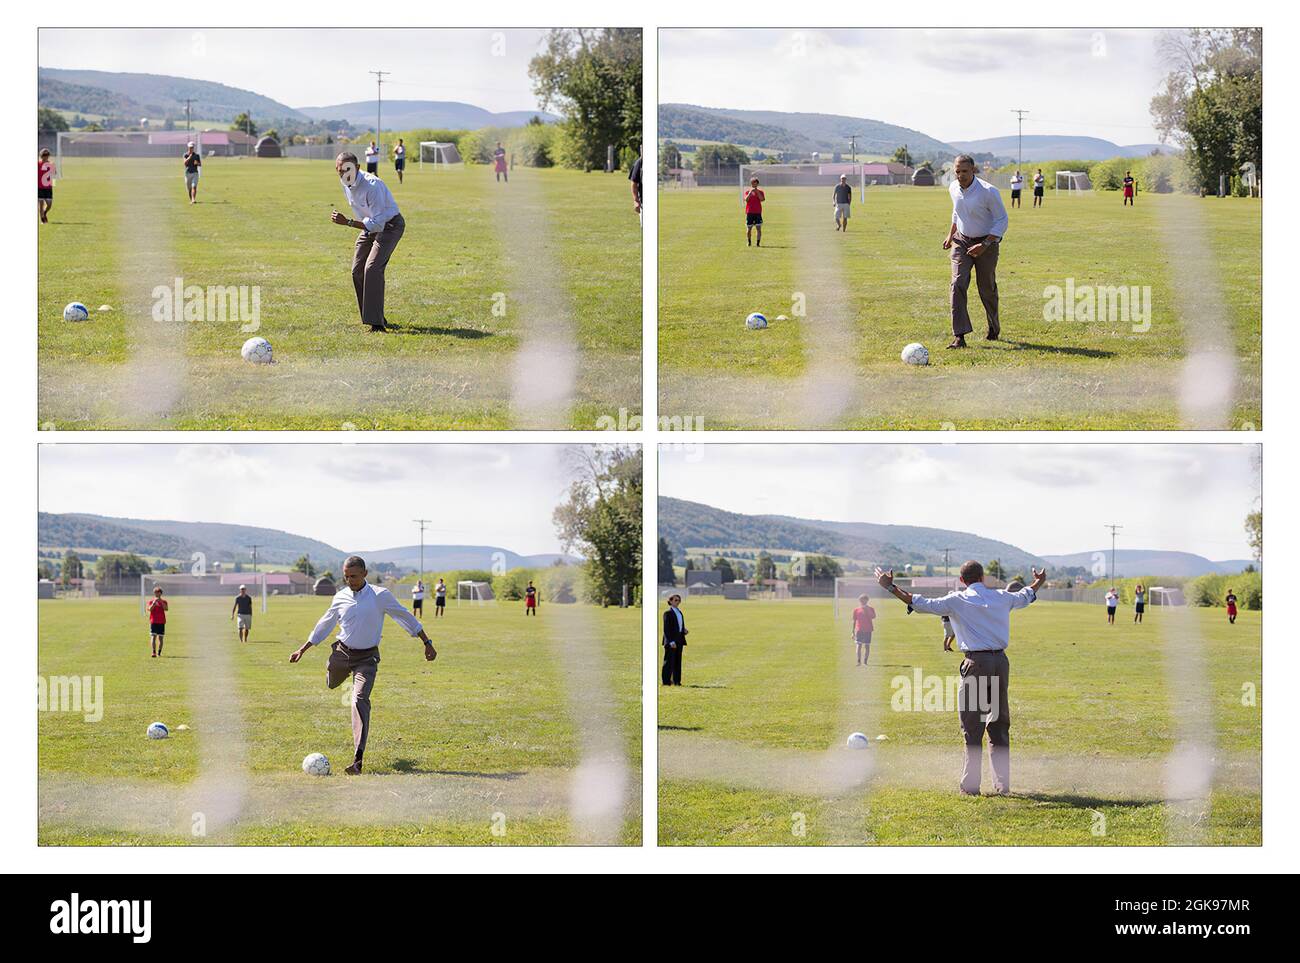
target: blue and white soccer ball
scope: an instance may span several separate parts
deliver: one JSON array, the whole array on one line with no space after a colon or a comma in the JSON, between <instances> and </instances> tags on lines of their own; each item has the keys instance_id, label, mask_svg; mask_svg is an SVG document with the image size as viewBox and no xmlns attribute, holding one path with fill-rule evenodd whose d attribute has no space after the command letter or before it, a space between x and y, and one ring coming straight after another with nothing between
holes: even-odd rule
<instances>
[{"instance_id":1,"label":"blue and white soccer ball","mask_svg":"<svg viewBox=\"0 0 1300 963\"><path fill-rule=\"evenodd\" d=\"M63 312L64 321L75 322L80 322L88 320L89 313L87 306L83 303L75 301L66 305Z\"/></svg>"},{"instance_id":2,"label":"blue and white soccer ball","mask_svg":"<svg viewBox=\"0 0 1300 963\"><path fill-rule=\"evenodd\" d=\"M157 740L169 738L169 729L164 723L156 721L150 724L146 731L148 738Z\"/></svg>"},{"instance_id":3,"label":"blue and white soccer ball","mask_svg":"<svg viewBox=\"0 0 1300 963\"><path fill-rule=\"evenodd\" d=\"M768 320L762 313L755 312L748 315L745 322L747 328L753 330L764 329L768 327Z\"/></svg>"},{"instance_id":4,"label":"blue and white soccer ball","mask_svg":"<svg viewBox=\"0 0 1300 963\"><path fill-rule=\"evenodd\" d=\"M901 360L910 365L916 365L923 366L929 364L929 351L925 346L919 343L910 343L901 351Z\"/></svg>"},{"instance_id":5,"label":"blue and white soccer ball","mask_svg":"<svg viewBox=\"0 0 1300 963\"><path fill-rule=\"evenodd\" d=\"M244 360L251 363L268 364L272 362L272 347L267 339L260 337L256 337L246 340L241 349L241 355Z\"/></svg>"},{"instance_id":6,"label":"blue and white soccer ball","mask_svg":"<svg viewBox=\"0 0 1300 963\"><path fill-rule=\"evenodd\" d=\"M316 776L324 776L329 775L331 770L329 761L325 755L321 753L311 753L305 757L302 763L302 768L305 773Z\"/></svg>"},{"instance_id":7,"label":"blue and white soccer ball","mask_svg":"<svg viewBox=\"0 0 1300 963\"><path fill-rule=\"evenodd\" d=\"M870 743L866 735L861 732L854 732L849 735L846 742L846 746L851 749L859 750L868 748Z\"/></svg>"}]
</instances>

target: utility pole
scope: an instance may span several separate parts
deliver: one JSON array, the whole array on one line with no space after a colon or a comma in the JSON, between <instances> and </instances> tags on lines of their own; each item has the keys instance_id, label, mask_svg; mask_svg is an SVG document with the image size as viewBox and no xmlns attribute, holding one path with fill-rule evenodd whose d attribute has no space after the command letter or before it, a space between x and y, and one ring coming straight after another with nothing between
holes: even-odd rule
<instances>
[{"instance_id":1,"label":"utility pole","mask_svg":"<svg viewBox=\"0 0 1300 963\"><path fill-rule=\"evenodd\" d=\"M1124 526L1109 524L1102 526L1110 529L1112 537L1111 560L1109 581L1113 581L1115 577L1115 552L1116 532Z\"/></svg>"},{"instance_id":2,"label":"utility pole","mask_svg":"<svg viewBox=\"0 0 1300 963\"><path fill-rule=\"evenodd\" d=\"M185 98L186 110L186 130L191 131L191 106L193 102L193 98Z\"/></svg>"},{"instance_id":3,"label":"utility pole","mask_svg":"<svg viewBox=\"0 0 1300 963\"><path fill-rule=\"evenodd\" d=\"M382 85L384 76L392 72L381 70L373 70L368 71L377 77L377 114L376 137L376 148L382 147Z\"/></svg>"},{"instance_id":4,"label":"utility pole","mask_svg":"<svg viewBox=\"0 0 1300 963\"><path fill-rule=\"evenodd\" d=\"M413 520L419 527L420 549L420 569L418 579L422 579L424 568L424 534L426 526L432 520L424 519L415 519Z\"/></svg>"},{"instance_id":5,"label":"utility pole","mask_svg":"<svg viewBox=\"0 0 1300 963\"><path fill-rule=\"evenodd\" d=\"M851 163L856 163L856 140L860 135L853 134L855 135L849 135L851 150Z\"/></svg>"},{"instance_id":6,"label":"utility pole","mask_svg":"<svg viewBox=\"0 0 1300 963\"><path fill-rule=\"evenodd\" d=\"M944 566L945 570L945 579L950 578L949 559L951 548L946 547L943 549L945 560ZM951 584L947 587L951 588Z\"/></svg>"},{"instance_id":7,"label":"utility pole","mask_svg":"<svg viewBox=\"0 0 1300 963\"><path fill-rule=\"evenodd\" d=\"M255 544L251 546L251 556L254 574L257 574L257 551L259 546Z\"/></svg>"},{"instance_id":8,"label":"utility pole","mask_svg":"<svg viewBox=\"0 0 1300 963\"><path fill-rule=\"evenodd\" d=\"M1022 143L1023 117L1030 111L1023 109L1012 109L1011 112L1016 113L1018 118L1018 150L1017 165L1018 169L1022 169L1023 162L1022 157Z\"/></svg>"}]
</instances>

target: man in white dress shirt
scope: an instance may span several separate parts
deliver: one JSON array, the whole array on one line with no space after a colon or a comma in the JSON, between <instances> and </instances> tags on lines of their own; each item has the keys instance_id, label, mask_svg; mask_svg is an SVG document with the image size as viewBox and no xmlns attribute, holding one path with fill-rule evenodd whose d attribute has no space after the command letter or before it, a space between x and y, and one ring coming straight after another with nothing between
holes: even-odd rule
<instances>
[{"instance_id":1,"label":"man in white dress shirt","mask_svg":"<svg viewBox=\"0 0 1300 963\"><path fill-rule=\"evenodd\" d=\"M995 793L1002 795L1010 792L1009 718L1009 663L1005 651L1009 643L1011 610L1026 607L1036 600L1036 592L1046 580L1045 570L1035 570L1032 584L1015 592L989 588L983 584L984 571L980 562L966 561L960 569L959 578L965 588L934 600L908 593L894 585L893 572L875 568L876 579L885 590L907 604L910 610L948 617L964 657L960 669L962 683L958 689L959 720L965 743L965 756L959 790L965 795L980 795L983 736L987 730Z\"/></svg>"},{"instance_id":2,"label":"man in white dress shirt","mask_svg":"<svg viewBox=\"0 0 1300 963\"><path fill-rule=\"evenodd\" d=\"M344 771L350 775L360 775L369 731L371 703L370 698L380 662L379 647L385 614L395 620L412 636L424 640L424 658L432 662L436 657L436 651L418 620L403 608L388 589L368 584L366 563L359 556L350 556L344 563L343 573L346 586L335 595L329 608L315 626L306 642L290 656L290 663L297 663L306 652L326 639L335 627L339 626L339 635L333 643L327 666L327 688L335 689L351 676L353 682L352 705L352 725L354 744L354 760Z\"/></svg>"},{"instance_id":3,"label":"man in white dress shirt","mask_svg":"<svg viewBox=\"0 0 1300 963\"><path fill-rule=\"evenodd\" d=\"M997 187L975 176L974 160L968 155L959 155L955 160L955 178L950 187L953 208L950 229L942 244L943 249L950 252L952 268L950 289L952 324L954 339L947 347L953 349L966 347L965 335L973 330L967 307L967 294L972 268L975 272L978 290L988 321L987 340L997 340L1000 335L996 270L1000 243L1007 230L1009 219Z\"/></svg>"},{"instance_id":4,"label":"man in white dress shirt","mask_svg":"<svg viewBox=\"0 0 1300 963\"><path fill-rule=\"evenodd\" d=\"M386 266L404 232L405 222L388 187L374 174L361 172L355 154L344 152L336 157L336 169L346 199L355 217L351 218L336 210L331 213L331 222L361 230L356 242L352 270L352 277L362 321L372 331L385 331L387 326L384 310L385 274Z\"/></svg>"}]
</instances>

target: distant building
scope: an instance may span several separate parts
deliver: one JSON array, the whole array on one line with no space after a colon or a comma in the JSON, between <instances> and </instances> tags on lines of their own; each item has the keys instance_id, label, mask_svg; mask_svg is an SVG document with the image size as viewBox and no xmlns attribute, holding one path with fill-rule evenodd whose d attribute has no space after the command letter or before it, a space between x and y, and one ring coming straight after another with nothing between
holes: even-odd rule
<instances>
[{"instance_id":1,"label":"distant building","mask_svg":"<svg viewBox=\"0 0 1300 963\"><path fill-rule=\"evenodd\" d=\"M917 168L912 174L911 183L915 186L935 186L936 182L934 172L929 167Z\"/></svg>"},{"instance_id":2,"label":"distant building","mask_svg":"<svg viewBox=\"0 0 1300 963\"><path fill-rule=\"evenodd\" d=\"M264 137L258 140L254 152L256 157L263 158L279 158L283 156L282 150L278 141L271 137Z\"/></svg>"},{"instance_id":3,"label":"distant building","mask_svg":"<svg viewBox=\"0 0 1300 963\"><path fill-rule=\"evenodd\" d=\"M332 579L325 577L321 577L316 580L313 586L313 594L319 596L332 596L336 594L337 590L335 583Z\"/></svg>"}]
</instances>

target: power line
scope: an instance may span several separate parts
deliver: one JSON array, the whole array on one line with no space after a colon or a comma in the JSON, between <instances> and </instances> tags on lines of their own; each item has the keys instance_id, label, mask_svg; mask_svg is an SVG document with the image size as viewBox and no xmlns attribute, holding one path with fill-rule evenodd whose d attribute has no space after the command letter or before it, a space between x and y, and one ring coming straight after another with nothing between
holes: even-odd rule
<instances>
[{"instance_id":1,"label":"power line","mask_svg":"<svg viewBox=\"0 0 1300 963\"><path fill-rule=\"evenodd\" d=\"M382 86L384 82L384 77L392 72L381 70L372 70L368 72L377 77L377 110L376 143L377 147L382 141Z\"/></svg>"},{"instance_id":2,"label":"power line","mask_svg":"<svg viewBox=\"0 0 1300 963\"><path fill-rule=\"evenodd\" d=\"M1023 167L1022 143L1023 139L1023 126L1024 116L1030 112L1026 109L1012 109L1011 112L1016 113L1018 120L1018 144L1017 165L1018 169Z\"/></svg>"},{"instance_id":3,"label":"power line","mask_svg":"<svg viewBox=\"0 0 1300 963\"><path fill-rule=\"evenodd\" d=\"M424 573L424 533L427 525L432 521L428 519L415 519L413 520L419 527L419 539L420 547L419 552L420 564L419 577L421 580Z\"/></svg>"},{"instance_id":4,"label":"power line","mask_svg":"<svg viewBox=\"0 0 1300 963\"><path fill-rule=\"evenodd\" d=\"M1115 550L1116 534L1119 529L1124 527L1121 525L1112 524L1102 525L1110 530L1112 537L1111 560L1109 581L1113 581L1115 577Z\"/></svg>"}]
</instances>

